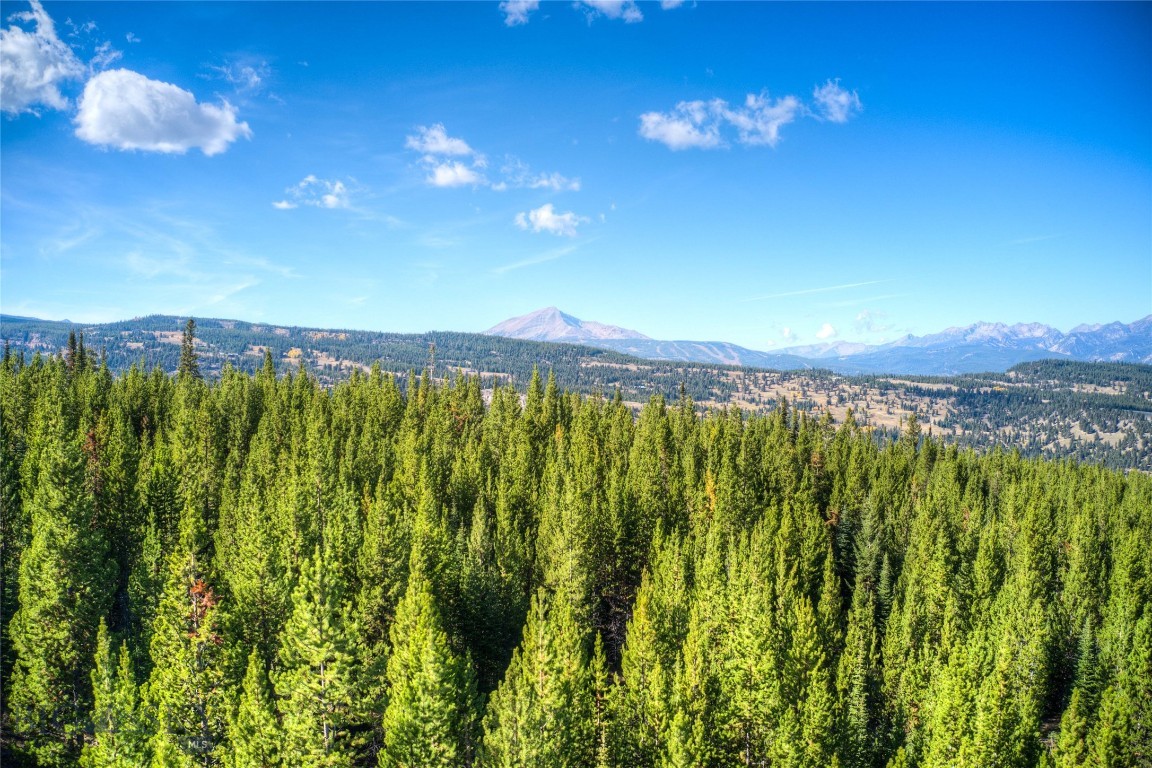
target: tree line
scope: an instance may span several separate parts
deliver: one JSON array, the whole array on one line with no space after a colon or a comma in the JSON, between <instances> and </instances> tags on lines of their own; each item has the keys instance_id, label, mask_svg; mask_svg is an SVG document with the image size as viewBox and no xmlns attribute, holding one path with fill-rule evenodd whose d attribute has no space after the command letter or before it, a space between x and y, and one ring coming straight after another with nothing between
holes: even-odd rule
<instances>
[{"instance_id":1,"label":"tree line","mask_svg":"<svg viewBox=\"0 0 1152 768\"><path fill-rule=\"evenodd\" d=\"M995 451L982 457L926 438L912 420L897 439L880 439L850 419L838 426L781 403L764 416L727 408L700 413L689 396L652 398L637 416L619 399L563 393L552 376L533 375L524 393L497 386L487 401L476 378L393 377L376 368L326 389L308 372L279 374L269 354L261 371L202 378L189 326L176 375L134 367L116 376L89 355L7 357L0 368L0 454L3 762L9 766L834 766L1137 766L1152 762L1152 487L1149 477Z\"/></svg>"}]
</instances>

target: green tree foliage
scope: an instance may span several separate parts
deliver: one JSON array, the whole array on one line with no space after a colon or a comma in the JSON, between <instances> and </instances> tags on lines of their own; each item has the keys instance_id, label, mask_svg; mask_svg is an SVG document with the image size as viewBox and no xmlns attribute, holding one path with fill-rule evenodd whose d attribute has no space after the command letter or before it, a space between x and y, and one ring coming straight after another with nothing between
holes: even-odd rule
<instances>
[{"instance_id":1,"label":"green tree foliage","mask_svg":"<svg viewBox=\"0 0 1152 768\"><path fill-rule=\"evenodd\" d=\"M92 740L84 746L80 764L85 768L128 768L146 763L147 730L141 720L138 691L131 660L126 643L121 643L118 655L114 656L107 627L102 619L98 633L94 669L91 674L94 698L92 714Z\"/></svg>"},{"instance_id":2,"label":"green tree foliage","mask_svg":"<svg viewBox=\"0 0 1152 768\"><path fill-rule=\"evenodd\" d=\"M357 694L357 665L353 640L355 629L338 569L333 567L333 558L327 550L317 547L313 555L305 564L292 597L292 610L284 630L275 682L283 728L283 752L299 764L313 766L345 766L350 764L353 750L349 735Z\"/></svg>"},{"instance_id":3,"label":"green tree foliage","mask_svg":"<svg viewBox=\"0 0 1152 768\"><path fill-rule=\"evenodd\" d=\"M41 432L45 444L26 510L31 522L31 540L19 559L19 607L8 630L16 656L8 702L13 722L42 765L66 765L78 756L92 694L89 676L100 618L108 610L115 577L104 530L96 525L94 504L85 479L86 462L78 442L65 426L62 415L53 407Z\"/></svg>"},{"instance_id":4,"label":"green tree foliage","mask_svg":"<svg viewBox=\"0 0 1152 768\"><path fill-rule=\"evenodd\" d=\"M383 718L383 746L379 754L379 765L401 768L460 766L470 764L475 750L477 707L476 681L469 659L455 650L443 628L430 585L422 574L417 574L410 581L391 628L392 652L387 664L389 699Z\"/></svg>"},{"instance_id":5,"label":"green tree foliage","mask_svg":"<svg viewBox=\"0 0 1152 768\"><path fill-rule=\"evenodd\" d=\"M248 668L243 682L240 700L229 724L228 733L230 744L230 753L224 763L232 768L271 768L282 765L282 738L264 664L258 651L253 650L249 657Z\"/></svg>"},{"instance_id":6,"label":"green tree foliage","mask_svg":"<svg viewBox=\"0 0 1152 768\"><path fill-rule=\"evenodd\" d=\"M548 765L560 768L595 765L597 753L595 673L591 665L594 658L587 630L578 626L573 606L565 598L550 598L542 591L535 596L525 627L523 641L516 650L503 680L491 697L484 722L484 737L481 764L489 768L506 768Z\"/></svg>"},{"instance_id":7,"label":"green tree foliage","mask_svg":"<svg viewBox=\"0 0 1152 768\"><path fill-rule=\"evenodd\" d=\"M218 766L223 755L227 712L219 597L211 586L203 560L207 538L198 512L187 505L182 515L180 543L169 557L167 579L152 626L151 647L152 672L147 685L147 708L154 717L155 731L151 744L154 766Z\"/></svg>"},{"instance_id":8,"label":"green tree foliage","mask_svg":"<svg viewBox=\"0 0 1152 768\"><path fill-rule=\"evenodd\" d=\"M78 334L66 355L0 362L0 694L0 747L4 764L203 766L370 765L684 767L692 766L1013 767L1141 766L1152 759L1152 485L1147 475L944 447L911 422L899 439L848 420L841 426L784 401L765 415L695 408L690 381L675 404L656 396L643 406L561 392L570 361L557 359L557 375L531 377L526 393L446 370L438 340L436 370L399 379L377 367L327 389L314 373L284 364L274 345L255 375L225 368L217 378L132 369L117 378L93 363Z\"/></svg>"},{"instance_id":9,"label":"green tree foliage","mask_svg":"<svg viewBox=\"0 0 1152 768\"><path fill-rule=\"evenodd\" d=\"M181 377L201 378L197 353L195 349L195 338L196 324L194 318L189 318L184 329L181 345L178 372Z\"/></svg>"}]
</instances>

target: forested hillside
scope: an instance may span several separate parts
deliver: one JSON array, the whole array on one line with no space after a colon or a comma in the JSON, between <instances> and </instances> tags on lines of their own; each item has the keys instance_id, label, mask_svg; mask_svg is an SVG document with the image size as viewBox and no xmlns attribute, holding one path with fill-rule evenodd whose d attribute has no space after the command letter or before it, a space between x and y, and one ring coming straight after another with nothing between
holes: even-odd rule
<instances>
[{"instance_id":1,"label":"forested hillside","mask_svg":"<svg viewBox=\"0 0 1152 768\"><path fill-rule=\"evenodd\" d=\"M5 360L0 370L0 492L2 500L3 761L5 765L166 766L993 766L1135 766L1152 762L1152 482L1146 475L946 448L909 423L898 440L883 440L849 420L838 426L782 404L763 415L722 408L701 416L690 400L652 399L637 416L619 400L569 395L534 376L525 397L499 386L486 406L476 377L436 385L426 375L399 382L375 369L327 389L309 374L278 375L270 356L256 375L229 370L207 381L187 348L177 376L131 369L119 377L79 356Z\"/></svg>"},{"instance_id":2,"label":"forested hillside","mask_svg":"<svg viewBox=\"0 0 1152 768\"><path fill-rule=\"evenodd\" d=\"M428 368L433 379L441 382L461 372L479 377L485 397L496 384L513 386L523 394L535 368L554 374L561 390L610 397L616 392L636 412L653 394L676 400L682 391L703 407L738 406L748 411L767 412L783 397L813 417L830 411L839 424L851 412L862 426L893 432L914 413L927 431L950 443L986 451L1001 447L1030 456L1077 459L1115 468L1152 471L1152 365L1050 361L1021 364L1007 372L951 377L870 376L848 377L825 371L778 371L730 366L646 360L596 348L449 332L410 334L271 326L228 320L196 320L195 347L203 375L217 378L226 366L255 374L269 353L279 370L307 370L323 387L347 380L354 369L365 373L374 365L395 377ZM1 316L0 334L10 354L29 360L37 353L82 356L106 363L114 374L124 373L133 365L176 372L187 318L156 316L100 325L74 326L69 323Z\"/></svg>"}]
</instances>

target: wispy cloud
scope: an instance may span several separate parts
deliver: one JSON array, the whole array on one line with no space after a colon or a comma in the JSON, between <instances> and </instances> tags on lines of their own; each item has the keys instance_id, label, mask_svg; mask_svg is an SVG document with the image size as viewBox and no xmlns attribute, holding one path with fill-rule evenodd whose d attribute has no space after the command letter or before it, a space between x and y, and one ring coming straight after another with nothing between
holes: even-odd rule
<instances>
[{"instance_id":1,"label":"wispy cloud","mask_svg":"<svg viewBox=\"0 0 1152 768\"><path fill-rule=\"evenodd\" d=\"M556 172L535 172L525 161L508 154L498 171L488 171L487 156L478 151L462 138L449 135L442 122L428 126L418 126L415 133L406 137L405 148L421 154L420 162L427 172L426 183L431 186L445 188L468 186L489 188L495 191L514 189L545 189L553 191L578 191L581 186L580 179L568 177Z\"/></svg>"},{"instance_id":2,"label":"wispy cloud","mask_svg":"<svg viewBox=\"0 0 1152 768\"><path fill-rule=\"evenodd\" d=\"M216 78L222 80L232 86L236 93L243 96L255 95L263 91L267 86L267 82L272 74L272 69L265 61L252 59L243 59L224 63L220 65L209 65L208 69L211 74L205 77Z\"/></svg>"},{"instance_id":3,"label":"wispy cloud","mask_svg":"<svg viewBox=\"0 0 1152 768\"><path fill-rule=\"evenodd\" d=\"M873 280L860 282L782 292L752 297L744 299L741 302L748 302L808 295L837 291L891 282L888 280Z\"/></svg>"},{"instance_id":4,"label":"wispy cloud","mask_svg":"<svg viewBox=\"0 0 1152 768\"><path fill-rule=\"evenodd\" d=\"M615 20L622 20L626 23L636 23L642 21L644 17L634 0L580 0L590 21L600 16Z\"/></svg>"},{"instance_id":5,"label":"wispy cloud","mask_svg":"<svg viewBox=\"0 0 1152 768\"><path fill-rule=\"evenodd\" d=\"M813 92L813 98L816 115L825 120L836 123L845 123L862 109L862 104L856 91L848 91L839 85L839 79L829 80L824 85L816 87Z\"/></svg>"},{"instance_id":6,"label":"wispy cloud","mask_svg":"<svg viewBox=\"0 0 1152 768\"><path fill-rule=\"evenodd\" d=\"M571 6L584 13L589 24L600 18L622 21L629 24L643 21L644 17L643 13L635 0L576 0ZM499 4L499 10L504 16L504 25L511 27L521 26L528 23L532 14L540 8L539 0L505 0ZM666 11L675 9L684 5L684 0L661 0L660 8Z\"/></svg>"},{"instance_id":7,"label":"wispy cloud","mask_svg":"<svg viewBox=\"0 0 1152 768\"><path fill-rule=\"evenodd\" d=\"M651 111L640 115L639 136L663 144L673 150L722 148L730 144L725 135L735 131L734 141L746 146L776 146L781 138L781 129L801 117L808 116L836 123L846 122L862 108L857 94L839 87L839 81L829 80L825 85L816 87L813 92L814 102L810 108L798 97L791 94L771 99L766 91L747 94L742 105L733 107L724 99L681 101L667 112Z\"/></svg>"},{"instance_id":8,"label":"wispy cloud","mask_svg":"<svg viewBox=\"0 0 1152 768\"><path fill-rule=\"evenodd\" d=\"M285 189L287 198L272 203L273 207L280 210L289 210L303 205L328 209L351 209L350 188L354 181L320 179L311 173L298 183Z\"/></svg>"},{"instance_id":9,"label":"wispy cloud","mask_svg":"<svg viewBox=\"0 0 1152 768\"><path fill-rule=\"evenodd\" d=\"M571 245L545 252L539 255L493 268L491 272L495 274L501 274L527 267L552 261L562 258L577 250L577 246Z\"/></svg>"},{"instance_id":10,"label":"wispy cloud","mask_svg":"<svg viewBox=\"0 0 1152 768\"><path fill-rule=\"evenodd\" d=\"M539 6L539 0L505 0L499 4L499 9L505 15L504 24L510 27L523 25L528 23L531 13L537 10Z\"/></svg>"}]
</instances>

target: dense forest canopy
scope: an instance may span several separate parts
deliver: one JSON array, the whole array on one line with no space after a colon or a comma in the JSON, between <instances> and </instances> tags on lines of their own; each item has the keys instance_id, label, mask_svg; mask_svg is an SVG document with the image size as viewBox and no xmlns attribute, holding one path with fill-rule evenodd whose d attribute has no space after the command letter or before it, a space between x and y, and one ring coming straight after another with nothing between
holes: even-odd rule
<instances>
[{"instance_id":1,"label":"dense forest canopy","mask_svg":"<svg viewBox=\"0 0 1152 768\"><path fill-rule=\"evenodd\" d=\"M950 766L1136 766L1152 762L1152 482L1146 475L941 445L910 421L897 439L880 438L850 418L838 425L781 403L763 415L724 407L701 414L688 395L652 398L637 415L619 399L569 394L533 375L525 395L497 385L487 400L476 377L396 379L377 368L327 388L308 372L279 375L270 354L255 374L225 368L218 378L202 378L188 327L178 375L135 367L115 376L78 346L63 357L6 358L0 369L0 450L3 757L4 765L165 766Z\"/></svg>"}]
</instances>

